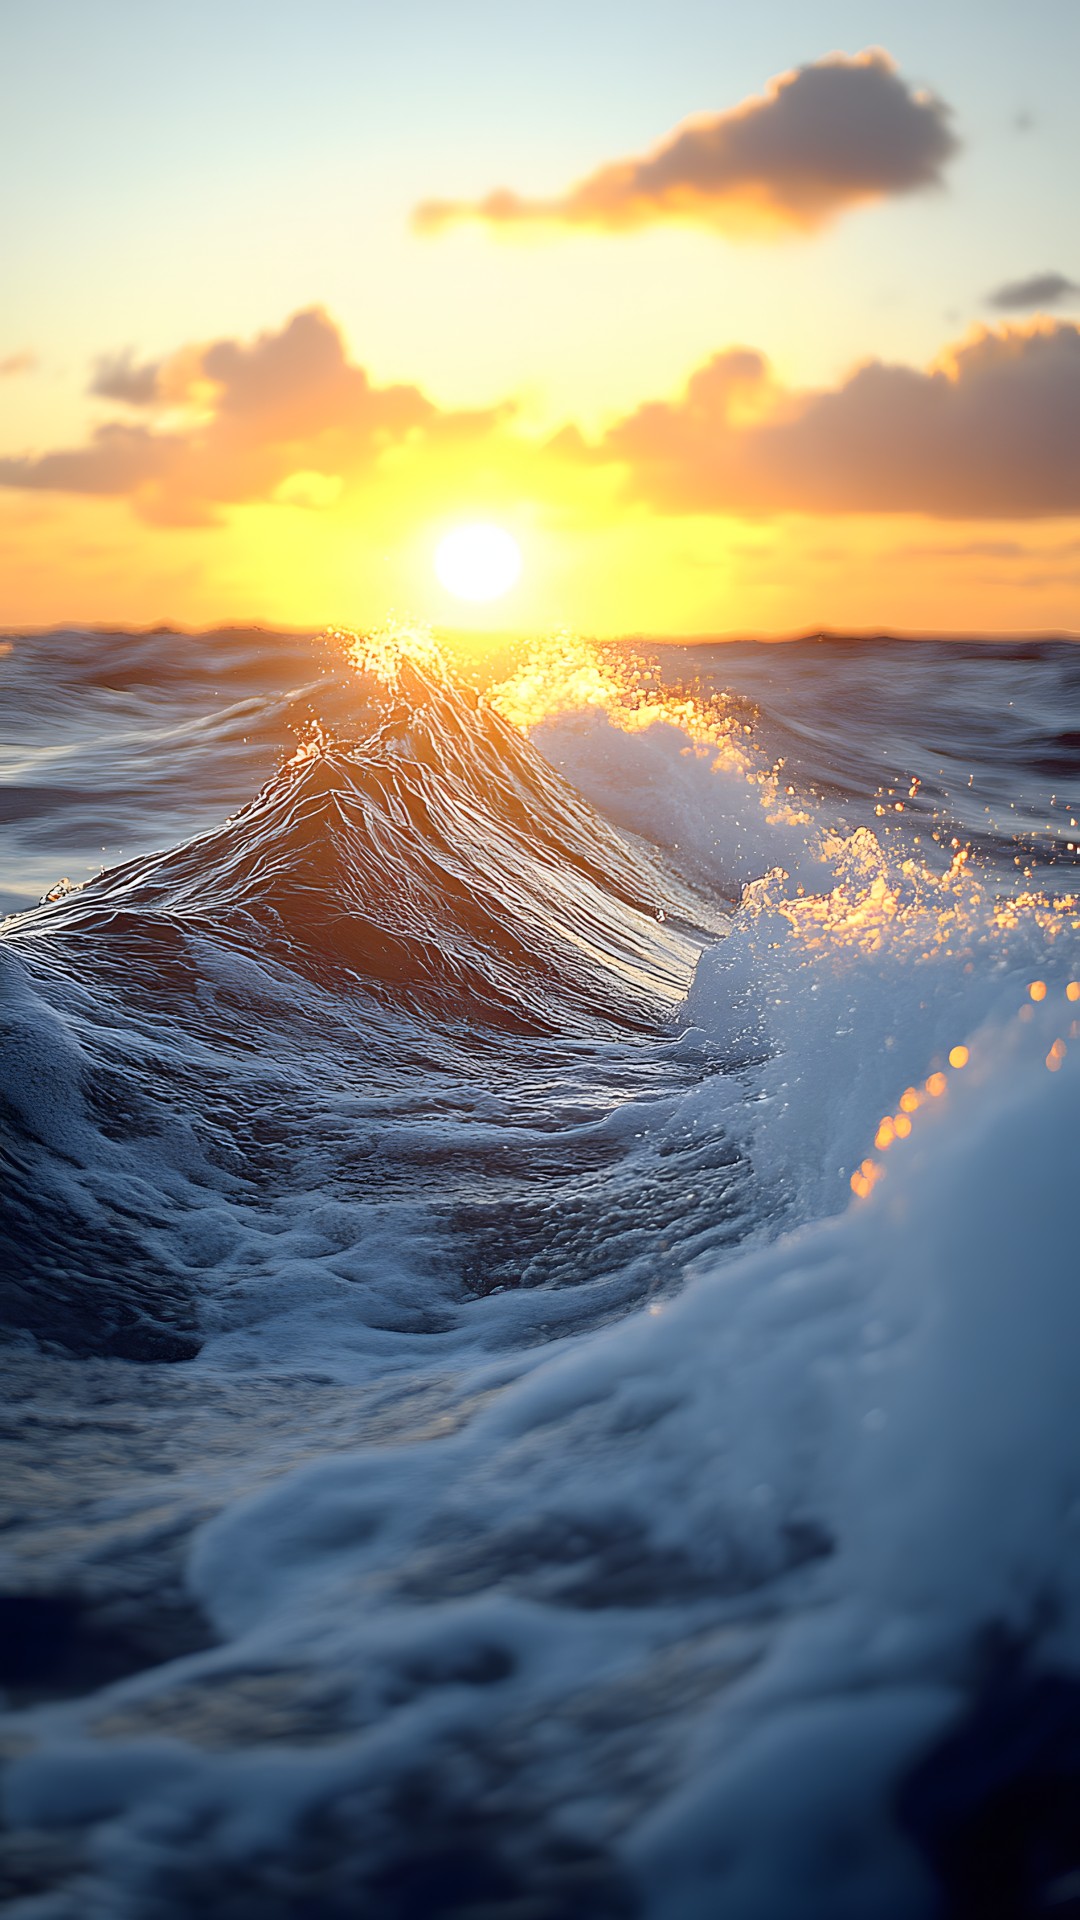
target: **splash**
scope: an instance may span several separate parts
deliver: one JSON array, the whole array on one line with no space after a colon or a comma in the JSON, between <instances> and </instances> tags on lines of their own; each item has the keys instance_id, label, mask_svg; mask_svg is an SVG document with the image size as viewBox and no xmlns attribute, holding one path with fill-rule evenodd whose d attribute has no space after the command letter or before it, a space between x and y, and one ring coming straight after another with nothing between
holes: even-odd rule
<instances>
[{"instance_id":1,"label":"splash","mask_svg":"<svg viewBox=\"0 0 1080 1920\"><path fill-rule=\"evenodd\" d=\"M733 771L761 790L763 805L775 803L778 790L777 770L765 765L752 740L752 728L732 704L719 697L704 698L692 692L673 692L663 686L656 664L618 648L588 641L566 631L532 644L514 671L491 691L492 704L518 729L526 733L563 714L592 710L602 712L613 725L632 735L662 724L677 728L685 737L685 752L711 755L713 768Z\"/></svg>"},{"instance_id":2,"label":"splash","mask_svg":"<svg viewBox=\"0 0 1080 1920\"><path fill-rule=\"evenodd\" d=\"M292 754L285 756L280 764L282 770L299 768L330 753L338 743L335 735L316 717L312 716L305 722L296 725L297 745Z\"/></svg>"},{"instance_id":3,"label":"splash","mask_svg":"<svg viewBox=\"0 0 1080 1920\"><path fill-rule=\"evenodd\" d=\"M363 633L344 628L329 628L326 635L329 642L342 651L349 664L357 673L370 675L383 687L394 688L407 668L417 668L440 681L448 681L451 676L446 652L435 638L430 628L419 622L392 620L379 627Z\"/></svg>"}]
</instances>

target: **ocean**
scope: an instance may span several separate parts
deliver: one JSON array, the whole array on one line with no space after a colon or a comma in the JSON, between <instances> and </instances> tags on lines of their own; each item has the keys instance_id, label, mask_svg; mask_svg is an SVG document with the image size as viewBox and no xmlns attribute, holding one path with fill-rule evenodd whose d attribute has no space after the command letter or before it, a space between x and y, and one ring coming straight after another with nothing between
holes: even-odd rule
<instances>
[{"instance_id":1,"label":"ocean","mask_svg":"<svg viewBox=\"0 0 1080 1920\"><path fill-rule=\"evenodd\" d=\"M982 1920L1080 1909L1080 878L1080 648L1066 641L814 636L781 644L446 640L401 626L368 635L53 631L0 642L0 1047L2 1478L0 1546L0 1749L5 1761L0 1899L18 1920Z\"/></svg>"}]
</instances>

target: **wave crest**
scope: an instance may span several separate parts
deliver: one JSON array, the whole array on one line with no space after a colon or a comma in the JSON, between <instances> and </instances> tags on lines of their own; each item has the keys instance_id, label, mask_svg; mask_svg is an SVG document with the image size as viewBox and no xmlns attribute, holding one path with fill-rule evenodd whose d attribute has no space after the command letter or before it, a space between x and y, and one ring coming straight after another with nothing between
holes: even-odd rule
<instances>
[{"instance_id":1,"label":"wave crest","mask_svg":"<svg viewBox=\"0 0 1080 1920\"><path fill-rule=\"evenodd\" d=\"M320 980L343 967L377 993L425 1010L536 1030L558 1028L569 1011L635 1025L652 1024L684 994L699 946L691 925L698 903L678 892L649 850L609 826L491 704L446 674L434 654L424 659L385 647L356 658L380 683L370 724L357 738L310 738L232 820L169 851L120 866L19 920L15 939L121 936L129 951L160 940L163 924L197 929L272 956Z\"/></svg>"}]
</instances>

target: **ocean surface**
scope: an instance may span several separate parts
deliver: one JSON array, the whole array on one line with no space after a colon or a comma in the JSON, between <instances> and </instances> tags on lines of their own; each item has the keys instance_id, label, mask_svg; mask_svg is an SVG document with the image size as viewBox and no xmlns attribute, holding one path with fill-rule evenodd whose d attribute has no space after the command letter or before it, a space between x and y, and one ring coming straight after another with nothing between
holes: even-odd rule
<instances>
[{"instance_id":1,"label":"ocean surface","mask_svg":"<svg viewBox=\"0 0 1080 1920\"><path fill-rule=\"evenodd\" d=\"M461 644L396 627L370 636L55 632L0 642L0 1375L0 1752L4 1759L0 1902L19 1920L927 1920L1080 1913L1080 653L1070 643L811 638L784 644Z\"/></svg>"}]
</instances>

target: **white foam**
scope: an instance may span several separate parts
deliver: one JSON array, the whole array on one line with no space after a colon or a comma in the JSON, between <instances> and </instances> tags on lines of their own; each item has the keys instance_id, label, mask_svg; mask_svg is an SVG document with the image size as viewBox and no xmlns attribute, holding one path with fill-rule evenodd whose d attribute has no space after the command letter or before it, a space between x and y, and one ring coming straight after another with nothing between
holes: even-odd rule
<instances>
[{"instance_id":1,"label":"white foam","mask_svg":"<svg viewBox=\"0 0 1080 1920\"><path fill-rule=\"evenodd\" d=\"M692 1778L655 1812L632 1846L658 1916L708 1916L719 1892L737 1920L763 1920L797 1883L815 1914L916 1913L920 1873L886 1818L889 1790L950 1714L974 1634L992 1622L1044 1642L1044 1655L1080 1665L1080 1561L1068 1533L1080 1520L1080 1444L1073 1409L1080 1308L1075 1278L1072 1172L1080 1108L1080 1058L1048 1073L1044 1059L1059 1018L1054 1004L1029 1023L983 1029L971 1067L922 1111L867 1200L700 1275L677 1301L586 1339L509 1390L453 1441L316 1464L224 1516L203 1533L191 1578L224 1632L323 1636L354 1665L394 1617L422 1642L441 1631L444 1589L460 1559L487 1567L486 1633L521 1654L552 1604L529 1542L570 1540L601 1575L609 1542L632 1539L634 1566L655 1571L654 1607L604 1614L608 1658L642 1666L661 1643L778 1577L791 1556L793 1528L817 1525L834 1543L832 1555L798 1576L764 1662L720 1696L698 1735ZM528 1690L556 1716L560 1699L597 1680L596 1614L556 1604L560 1658L543 1633ZM554 1792L571 1759L554 1731L545 1746ZM854 1822L865 1838L850 1861L827 1838ZM481 1728L506 1710L497 1690L469 1711ZM430 1601L394 1597L402 1577L430 1591Z\"/></svg>"}]
</instances>

